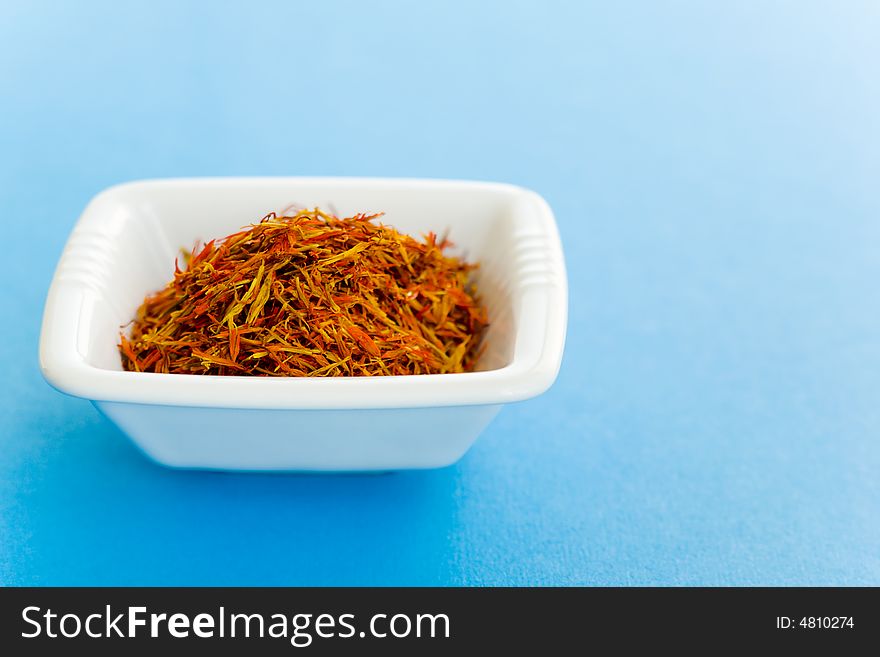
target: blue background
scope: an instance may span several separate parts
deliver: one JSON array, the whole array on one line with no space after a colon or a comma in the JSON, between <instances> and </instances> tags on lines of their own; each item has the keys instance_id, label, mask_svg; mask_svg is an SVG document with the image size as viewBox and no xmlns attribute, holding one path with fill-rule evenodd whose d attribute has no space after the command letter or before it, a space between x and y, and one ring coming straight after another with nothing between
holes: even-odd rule
<instances>
[{"instance_id":1,"label":"blue background","mask_svg":"<svg viewBox=\"0 0 880 657\"><path fill-rule=\"evenodd\" d=\"M3 4L0 25L0 215L3 221L0 443L0 582L7 584L662 584L880 584L880 78L880 8L874 3L401 3L309 2L227 6L220 3L35 3ZM569 268L571 295L568 347L558 383L542 397L506 408L462 462L444 470L379 476L270 476L174 472L149 463L85 401L62 396L42 381L37 364L38 332L45 293L68 232L89 198L110 184L146 177L234 174L421 176L500 180L533 187L547 198L557 214Z\"/></svg>"}]
</instances>

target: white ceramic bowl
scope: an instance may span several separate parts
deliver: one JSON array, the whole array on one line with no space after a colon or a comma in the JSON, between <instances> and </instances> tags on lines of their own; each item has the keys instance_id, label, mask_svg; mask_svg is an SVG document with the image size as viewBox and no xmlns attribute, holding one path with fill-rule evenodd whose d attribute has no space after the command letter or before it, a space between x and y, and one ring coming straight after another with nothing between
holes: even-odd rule
<instances>
[{"instance_id":1,"label":"white ceramic bowl","mask_svg":"<svg viewBox=\"0 0 880 657\"><path fill-rule=\"evenodd\" d=\"M354 471L441 467L457 461L505 403L527 399L545 391L556 378L563 351L567 310L567 286L562 251L551 208L537 193L505 184L437 180L332 178L219 178L142 181L111 187L93 199L75 227L58 264L45 307L39 358L45 378L60 391L90 400L155 461L174 467L250 470ZM481 263L476 278L492 324L485 335L487 348L474 373L378 377L287 378L136 373L123 371L117 346L120 327L130 321L146 294L160 289L171 279L178 250L200 240L221 237L291 204L325 207L345 216L358 212L385 211L382 222L413 235L448 231L458 253Z\"/></svg>"}]
</instances>

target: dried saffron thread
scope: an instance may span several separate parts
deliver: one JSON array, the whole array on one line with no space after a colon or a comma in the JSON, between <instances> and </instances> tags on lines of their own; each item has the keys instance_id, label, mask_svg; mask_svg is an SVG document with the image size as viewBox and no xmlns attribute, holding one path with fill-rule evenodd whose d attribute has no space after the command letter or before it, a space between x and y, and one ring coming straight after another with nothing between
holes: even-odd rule
<instances>
[{"instance_id":1,"label":"dried saffron thread","mask_svg":"<svg viewBox=\"0 0 880 657\"><path fill-rule=\"evenodd\" d=\"M229 375L298 376L371 376L462 372L472 370L479 352L479 339L489 320L468 277L475 266L443 253L452 243L429 232L422 242L374 221L381 214L361 214L341 219L317 208L288 216L267 215L260 222L220 240L213 240L184 254L184 268L176 265L173 281L140 305L129 338L122 334L119 346L124 368L129 371Z\"/></svg>"}]
</instances>

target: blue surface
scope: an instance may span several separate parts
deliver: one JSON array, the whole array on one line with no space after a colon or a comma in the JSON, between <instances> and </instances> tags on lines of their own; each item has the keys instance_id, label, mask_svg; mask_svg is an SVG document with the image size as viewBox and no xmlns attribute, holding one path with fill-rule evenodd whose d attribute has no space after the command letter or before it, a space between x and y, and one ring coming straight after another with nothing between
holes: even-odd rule
<instances>
[{"instance_id":1,"label":"blue surface","mask_svg":"<svg viewBox=\"0 0 880 657\"><path fill-rule=\"evenodd\" d=\"M874 3L567 3L438 3L435 7L382 3L283 3L224 9L207 4L150 2L120 12L115 3L3 4L0 25L0 207L4 230L0 429L0 583L13 584L880 584L880 76L880 8ZM538 399L507 408L461 463L440 471L379 476L306 477L188 473L165 470L148 462L85 401L64 397L42 382L36 356L43 299L66 236L87 200L109 184L145 177L229 174L389 175L491 179L522 184L543 193L557 213L569 267L572 306L565 361L556 387Z\"/></svg>"}]
</instances>

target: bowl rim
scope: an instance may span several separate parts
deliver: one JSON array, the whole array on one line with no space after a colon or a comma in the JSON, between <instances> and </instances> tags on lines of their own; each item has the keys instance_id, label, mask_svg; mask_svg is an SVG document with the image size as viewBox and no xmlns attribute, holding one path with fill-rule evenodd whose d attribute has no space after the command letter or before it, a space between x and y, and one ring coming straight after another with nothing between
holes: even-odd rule
<instances>
[{"instance_id":1,"label":"bowl rim","mask_svg":"<svg viewBox=\"0 0 880 657\"><path fill-rule=\"evenodd\" d=\"M521 308L511 363L499 369L464 373L357 377L269 377L147 373L107 370L89 363L77 346L89 324L83 321L85 308L101 294L80 277L68 273L90 268L83 255L63 252L50 285L44 310L39 349L40 366L45 379L61 392L94 401L175 406L256 409L374 409L500 404L532 398L546 391L555 381L561 364L567 324L568 291L562 247L552 210L541 196L525 188L504 183L441 179L273 176L148 179L108 187L89 202L70 234L68 245L87 220L92 231L102 224L97 202L120 197L133 190L144 191L207 185L315 184L356 186L364 185L394 188L482 188L515 196L532 205L531 229L539 233L545 248L529 257L529 268L514 285Z\"/></svg>"}]
</instances>

